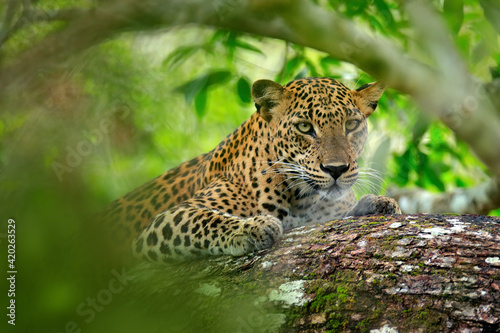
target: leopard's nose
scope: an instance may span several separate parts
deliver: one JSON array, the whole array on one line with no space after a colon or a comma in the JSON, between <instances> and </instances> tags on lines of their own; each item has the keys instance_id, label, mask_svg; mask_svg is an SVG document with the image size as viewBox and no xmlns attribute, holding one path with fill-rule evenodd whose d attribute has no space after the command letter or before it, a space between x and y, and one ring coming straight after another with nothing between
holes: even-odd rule
<instances>
[{"instance_id":1,"label":"leopard's nose","mask_svg":"<svg viewBox=\"0 0 500 333\"><path fill-rule=\"evenodd\" d=\"M334 180L337 180L344 173L349 169L349 164L339 165L326 165L320 164L320 167L322 171L331 175Z\"/></svg>"}]
</instances>

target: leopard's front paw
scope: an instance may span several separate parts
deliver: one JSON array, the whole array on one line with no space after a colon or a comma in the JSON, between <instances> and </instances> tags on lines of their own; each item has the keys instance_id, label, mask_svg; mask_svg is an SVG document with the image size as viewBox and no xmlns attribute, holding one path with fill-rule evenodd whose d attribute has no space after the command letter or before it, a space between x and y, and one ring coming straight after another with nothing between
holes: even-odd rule
<instances>
[{"instance_id":1,"label":"leopard's front paw","mask_svg":"<svg viewBox=\"0 0 500 333\"><path fill-rule=\"evenodd\" d=\"M279 238L280 238L283 232L282 222L278 218L268 215L261 215L250 218L244 220L238 233L232 240L232 247L231 254L236 255L242 255L257 250L261 250L269 247Z\"/></svg>"},{"instance_id":2,"label":"leopard's front paw","mask_svg":"<svg viewBox=\"0 0 500 333\"><path fill-rule=\"evenodd\" d=\"M401 214L401 211L397 203L394 199L388 197L382 196L376 196L372 194L367 195L363 196L348 214L352 216L373 215L384 214Z\"/></svg>"}]
</instances>

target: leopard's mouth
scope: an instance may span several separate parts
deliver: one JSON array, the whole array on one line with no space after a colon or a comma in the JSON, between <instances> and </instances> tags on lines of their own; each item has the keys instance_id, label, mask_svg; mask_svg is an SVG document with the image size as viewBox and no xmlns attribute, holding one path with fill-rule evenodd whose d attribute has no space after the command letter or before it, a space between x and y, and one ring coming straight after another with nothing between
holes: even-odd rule
<instances>
[{"instance_id":1,"label":"leopard's mouth","mask_svg":"<svg viewBox=\"0 0 500 333\"><path fill-rule=\"evenodd\" d=\"M349 190L352 186L354 182L350 182L342 179L337 179L339 180L332 180L331 184L326 189L328 193L344 192L345 191Z\"/></svg>"},{"instance_id":2,"label":"leopard's mouth","mask_svg":"<svg viewBox=\"0 0 500 333\"><path fill-rule=\"evenodd\" d=\"M329 187L327 190L327 193L330 195L336 195L340 194L344 191L346 190L346 189L342 187L336 182L330 186Z\"/></svg>"}]
</instances>

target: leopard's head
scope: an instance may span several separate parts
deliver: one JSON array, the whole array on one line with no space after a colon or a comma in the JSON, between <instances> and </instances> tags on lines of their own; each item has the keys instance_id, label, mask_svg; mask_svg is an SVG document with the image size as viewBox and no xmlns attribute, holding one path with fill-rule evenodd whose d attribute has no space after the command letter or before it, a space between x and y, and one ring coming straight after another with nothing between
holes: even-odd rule
<instances>
[{"instance_id":1,"label":"leopard's head","mask_svg":"<svg viewBox=\"0 0 500 333\"><path fill-rule=\"evenodd\" d=\"M362 152L367 136L367 119L376 108L378 100L383 93L384 85L380 83L368 84L352 91L336 80L328 78L305 78L290 82L284 86L269 80L260 80L255 82L252 88L252 93L258 112L267 128L275 156L274 168L291 180L291 185L298 196L317 191L322 191L343 193L352 186L358 177L358 158Z\"/></svg>"}]
</instances>

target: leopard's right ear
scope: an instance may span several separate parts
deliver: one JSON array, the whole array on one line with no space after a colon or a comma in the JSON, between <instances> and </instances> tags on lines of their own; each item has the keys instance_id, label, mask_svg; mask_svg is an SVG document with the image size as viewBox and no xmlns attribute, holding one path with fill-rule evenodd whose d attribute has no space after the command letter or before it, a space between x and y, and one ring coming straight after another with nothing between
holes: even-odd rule
<instances>
[{"instance_id":1,"label":"leopard's right ear","mask_svg":"<svg viewBox=\"0 0 500 333\"><path fill-rule=\"evenodd\" d=\"M273 114L272 109L278 105L283 98L284 92L284 88L279 84L273 81L264 79L254 82L251 92L257 111L262 118L268 122L272 119Z\"/></svg>"}]
</instances>

